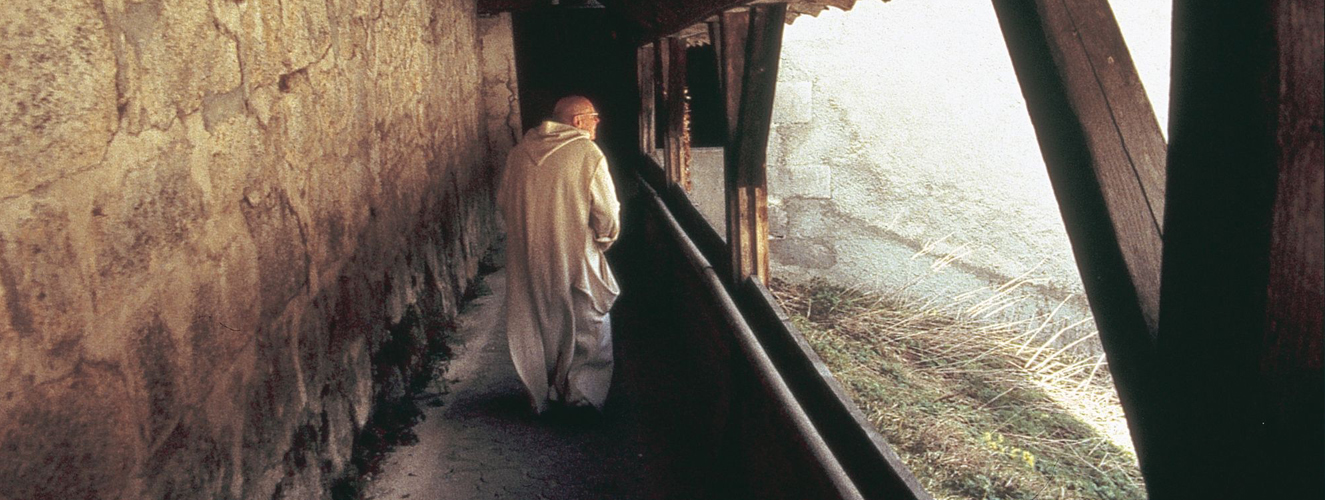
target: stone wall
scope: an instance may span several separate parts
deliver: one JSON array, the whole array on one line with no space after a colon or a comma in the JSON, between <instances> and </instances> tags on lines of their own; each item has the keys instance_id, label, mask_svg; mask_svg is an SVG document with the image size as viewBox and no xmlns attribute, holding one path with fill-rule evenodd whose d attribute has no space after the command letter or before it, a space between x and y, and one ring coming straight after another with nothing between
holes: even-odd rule
<instances>
[{"instance_id":1,"label":"stone wall","mask_svg":"<svg viewBox=\"0 0 1325 500\"><path fill-rule=\"evenodd\" d=\"M997 20L990 3L936 0L927 2L862 2L849 12L829 11L816 18L803 17L786 27L769 151L769 184L772 264L776 275L796 279L823 277L840 284L868 288L992 321L1013 321L1055 315L1044 336L1090 316L1072 251ZM1161 121L1166 115L1168 39L1166 1L1117 0L1114 5L1147 84L1156 84L1155 100ZM1091 333L1094 324L1088 321L1059 339L1068 340ZM1098 342L1087 342L1085 351L1098 351Z\"/></svg>"},{"instance_id":2,"label":"stone wall","mask_svg":"<svg viewBox=\"0 0 1325 500\"><path fill-rule=\"evenodd\" d=\"M1033 129L991 4L958 0L861 2L848 12L830 10L815 18L802 16L785 29L768 151L771 274L782 279L805 281L816 278L942 307L965 316L998 321L1052 317L1048 323L1029 321L1032 329L1044 323L1046 336L1091 315ZM1167 121L1168 3L1151 0L1117 0L1111 3L1150 94L1160 124ZM691 197L720 234L724 234L721 149L695 149ZM1058 339L1066 343L1093 330L1088 320ZM1098 342L1084 342L1082 351L1098 352Z\"/></svg>"},{"instance_id":3,"label":"stone wall","mask_svg":"<svg viewBox=\"0 0 1325 500\"><path fill-rule=\"evenodd\" d=\"M507 152L513 147L522 135L518 96L518 87L511 16L510 12L480 17L478 24L482 45L483 102L485 107L485 124L489 147L487 159L499 169L503 167Z\"/></svg>"},{"instance_id":4,"label":"stone wall","mask_svg":"<svg viewBox=\"0 0 1325 500\"><path fill-rule=\"evenodd\" d=\"M370 417L375 401L399 397L427 347L440 341L495 227L491 196L492 172L484 114L480 36L474 2L458 0L76 0L65 2L20 1L0 3L0 166L0 486L0 498L318 498L347 465L355 434Z\"/></svg>"}]
</instances>

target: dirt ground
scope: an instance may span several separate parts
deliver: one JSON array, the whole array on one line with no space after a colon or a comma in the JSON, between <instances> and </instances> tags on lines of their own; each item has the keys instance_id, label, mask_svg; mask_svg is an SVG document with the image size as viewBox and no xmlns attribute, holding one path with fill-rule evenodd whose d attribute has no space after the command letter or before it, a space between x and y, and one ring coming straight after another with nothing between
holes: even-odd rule
<instances>
[{"instance_id":1,"label":"dirt ground","mask_svg":"<svg viewBox=\"0 0 1325 500\"><path fill-rule=\"evenodd\" d=\"M472 302L459 318L459 328L451 342L454 354L445 375L450 391L441 398L441 406L424 408L424 420L414 427L419 442L390 451L380 461L380 471L367 480L361 492L363 499L593 499L648 499L654 458L636 413L634 397L622 376L615 377L613 389L603 413L597 417L576 415L534 417L510 360L502 318L506 273L502 269L484 278L491 293Z\"/></svg>"}]
</instances>

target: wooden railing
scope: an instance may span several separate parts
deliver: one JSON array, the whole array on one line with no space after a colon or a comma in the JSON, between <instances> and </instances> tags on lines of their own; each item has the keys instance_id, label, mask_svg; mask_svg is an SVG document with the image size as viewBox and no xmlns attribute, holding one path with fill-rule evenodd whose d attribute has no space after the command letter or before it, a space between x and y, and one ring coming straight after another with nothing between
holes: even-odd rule
<instances>
[{"instance_id":1,"label":"wooden railing","mask_svg":"<svg viewBox=\"0 0 1325 500\"><path fill-rule=\"evenodd\" d=\"M665 181L662 168L648 158L642 158L637 180L640 186L637 202L643 206L647 240L659 274L650 282L676 303L662 297L653 302L653 307L684 309L679 341L716 352L713 362L726 362L732 366L704 369L718 378L733 377L715 397L723 421L711 422L738 435L723 438L733 445L720 453L746 465L741 470L729 471L721 493L750 498L850 498L927 500L931 498L848 396L758 278L753 276L734 284L721 266L726 261L727 245L680 188Z\"/></svg>"}]
</instances>

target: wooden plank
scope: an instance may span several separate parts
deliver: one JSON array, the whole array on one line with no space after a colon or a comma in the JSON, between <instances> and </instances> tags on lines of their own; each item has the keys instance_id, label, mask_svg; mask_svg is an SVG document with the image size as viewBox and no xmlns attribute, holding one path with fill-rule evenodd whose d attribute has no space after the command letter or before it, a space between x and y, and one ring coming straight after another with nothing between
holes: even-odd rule
<instances>
[{"instance_id":1,"label":"wooden plank","mask_svg":"<svg viewBox=\"0 0 1325 500\"><path fill-rule=\"evenodd\" d=\"M1143 471L1147 466L1160 392L1155 385L1154 340L1159 314L1162 202L1155 201L1164 188L1162 163L1165 153L1161 134L1106 0L997 0L993 2L1050 176L1121 401L1126 412Z\"/></svg>"},{"instance_id":2,"label":"wooden plank","mask_svg":"<svg viewBox=\"0 0 1325 500\"><path fill-rule=\"evenodd\" d=\"M787 7L785 3L773 3L751 7L750 26L746 47L746 60L742 82L737 141L737 175L739 187L745 191L742 224L750 233L749 266L750 272L767 285L769 276L768 261L768 228L766 178L767 169L766 156L782 39Z\"/></svg>"},{"instance_id":3,"label":"wooden plank","mask_svg":"<svg viewBox=\"0 0 1325 500\"><path fill-rule=\"evenodd\" d=\"M725 85L723 81L723 74L722 70L723 60L722 55L723 51L721 15L710 17L706 22L708 32L709 42L713 49L715 56L715 61L717 73L718 96L725 96ZM725 107L723 119L725 120Z\"/></svg>"},{"instance_id":4,"label":"wooden plank","mask_svg":"<svg viewBox=\"0 0 1325 500\"><path fill-rule=\"evenodd\" d=\"M1149 332L1154 332L1158 321L1160 263L1162 242L1165 142L1107 0L1037 0L1033 9L1042 33L1005 31L1005 36L1044 37L1051 59L1027 60L1022 53L1013 55L1014 65L1038 64L1053 69L1053 77L1061 80L1067 96L1066 108L1051 109L1041 103L1031 104L1031 100L1045 101L1044 96L1026 95L1038 137L1059 142L1068 134L1081 136L1071 140L1084 142L1087 164L1045 157L1049 170L1090 167L1097 179L1131 279L1138 295ZM1070 113L1079 132L1047 127L1056 118L1047 114ZM1008 0L999 0L994 3L1007 12Z\"/></svg>"},{"instance_id":5,"label":"wooden plank","mask_svg":"<svg viewBox=\"0 0 1325 500\"><path fill-rule=\"evenodd\" d=\"M601 0L602 4L617 17L625 21L622 36L638 41L673 35L688 27L700 22L727 9L738 7L749 0L676 0L647 2L628 0Z\"/></svg>"},{"instance_id":6,"label":"wooden plank","mask_svg":"<svg viewBox=\"0 0 1325 500\"><path fill-rule=\"evenodd\" d=\"M751 233L742 229L742 207L746 206L749 193L741 188L738 182L736 162L737 125L744 69L746 45L749 29L749 10L723 12L719 17L717 32L713 38L718 49L719 79L724 105L725 132L724 149L724 198L726 210L726 233L729 250L729 263L730 277L736 284L751 273L744 263L748 261Z\"/></svg>"},{"instance_id":7,"label":"wooden plank","mask_svg":"<svg viewBox=\"0 0 1325 500\"><path fill-rule=\"evenodd\" d=\"M1296 3L1276 13L1276 36L1279 47L1280 89L1277 163L1280 167L1272 218L1269 283L1267 293L1267 326L1259 365L1262 370L1262 390L1270 402L1265 420L1277 430L1272 440L1294 442L1300 446L1287 454L1300 469L1292 472L1299 477L1325 477L1320 455L1311 444L1324 442L1319 425L1325 412L1320 395L1325 392L1325 383L1322 379L1322 333L1325 329L1322 307L1325 302L1325 198L1325 135L1325 106L1320 89L1325 88L1325 46L1321 20L1325 15L1321 1ZM1303 490L1302 498L1325 498L1320 488Z\"/></svg>"},{"instance_id":8,"label":"wooden plank","mask_svg":"<svg viewBox=\"0 0 1325 500\"><path fill-rule=\"evenodd\" d=\"M642 153L650 156L656 148L655 142L656 134L656 92L655 56L656 44L648 44L637 49L637 83L640 95L639 132L639 146Z\"/></svg>"},{"instance_id":9,"label":"wooden plank","mask_svg":"<svg viewBox=\"0 0 1325 500\"><path fill-rule=\"evenodd\" d=\"M714 38L719 46L720 82L724 98L727 127L727 140L730 144L735 142L737 118L739 111L742 79L744 74L746 44L749 28L749 10L734 10L722 13L718 24L720 33Z\"/></svg>"},{"instance_id":10,"label":"wooden plank","mask_svg":"<svg viewBox=\"0 0 1325 500\"><path fill-rule=\"evenodd\" d=\"M683 40L673 37L664 39L666 50L666 86L664 92L666 107L667 127L665 137L665 168L669 183L684 185L686 168L685 166L686 154L684 141L685 125L686 48Z\"/></svg>"},{"instance_id":11,"label":"wooden plank","mask_svg":"<svg viewBox=\"0 0 1325 500\"><path fill-rule=\"evenodd\" d=\"M666 56L668 47L665 39L658 39L653 44L655 48L654 55L655 95L655 120L654 124L655 136L655 151L650 152L651 157L658 150L662 150L661 156L655 158L663 170L665 179L666 150L667 108L666 89L667 85L669 60Z\"/></svg>"},{"instance_id":12,"label":"wooden plank","mask_svg":"<svg viewBox=\"0 0 1325 500\"><path fill-rule=\"evenodd\" d=\"M1325 460L1320 447L1325 438L1321 341L1322 273L1322 110L1322 1L1212 2L1181 0L1175 2L1173 92L1159 353L1168 391L1154 474L1146 477L1153 498L1325 498Z\"/></svg>"},{"instance_id":13,"label":"wooden plank","mask_svg":"<svg viewBox=\"0 0 1325 500\"><path fill-rule=\"evenodd\" d=\"M766 174L766 152L780 52L783 21L785 17L786 4L766 4L753 7L747 12L724 12L720 18L722 51L720 55L721 77L724 89L728 136L725 158L725 179L728 243L731 251L733 283L740 283L750 276L757 276L766 284L768 277L768 232Z\"/></svg>"}]
</instances>

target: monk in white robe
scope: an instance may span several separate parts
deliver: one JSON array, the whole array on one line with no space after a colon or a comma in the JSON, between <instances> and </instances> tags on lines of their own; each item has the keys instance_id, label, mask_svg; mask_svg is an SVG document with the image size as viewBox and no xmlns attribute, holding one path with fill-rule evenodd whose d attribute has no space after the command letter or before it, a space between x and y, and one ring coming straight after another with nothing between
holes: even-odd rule
<instances>
[{"instance_id":1,"label":"monk in white robe","mask_svg":"<svg viewBox=\"0 0 1325 500\"><path fill-rule=\"evenodd\" d=\"M541 414L551 401L573 406L592 406L600 410L606 399L613 368L612 343L608 313L620 290L603 252L616 240L619 232L619 204L605 157L595 142L598 117L590 100L575 95L558 101L553 118L530 130L510 153L498 192L498 202L504 217L507 234L507 333L511 355L519 376L528 391L534 411Z\"/></svg>"}]
</instances>

